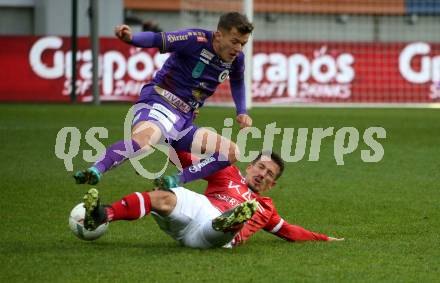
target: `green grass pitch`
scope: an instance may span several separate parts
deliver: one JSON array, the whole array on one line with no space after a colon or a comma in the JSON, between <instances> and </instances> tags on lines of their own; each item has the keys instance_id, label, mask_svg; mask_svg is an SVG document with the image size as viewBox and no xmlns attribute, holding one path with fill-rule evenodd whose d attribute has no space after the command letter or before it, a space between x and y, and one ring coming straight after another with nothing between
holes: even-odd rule
<instances>
[{"instance_id":1,"label":"green grass pitch","mask_svg":"<svg viewBox=\"0 0 440 283\"><path fill-rule=\"evenodd\" d=\"M380 141L384 148L385 156L379 163L363 163L359 151L368 148L362 141L355 152L345 156L345 166L337 166L333 156L334 137L323 139L319 162L308 161L309 143L304 159L295 163L289 163L276 188L268 193L274 200L280 214L288 221L314 231L347 238L345 242L331 243L316 242L302 243L289 243L264 232L259 232L245 245L232 250L194 250L180 246L161 231L149 216L139 221L112 223L104 237L94 242L85 242L75 238L68 228L68 214L89 187L74 185L72 172L67 172L62 161L55 156L55 142L58 131L63 127L78 127L82 135L80 153L73 161L74 170L85 168L89 164L82 159L83 150L92 149L84 140L85 132L91 127L107 127L110 137L101 141L107 145L123 137L123 120L129 105L105 105L101 107L74 105L36 105L4 104L0 107L0 129L1 183L0 282L108 282L303 282L438 282L440 275L440 111L432 109L332 109L259 108L251 110L255 126L262 128L273 121L281 128L299 128L356 127L362 133L367 127L380 126L386 128L387 138ZM105 175L98 187L105 202L113 202L132 192L151 189L152 182L135 174L131 165L127 163ZM225 108L204 108L197 122L200 126L222 128L224 118L234 116L233 110ZM142 163L153 167L166 157L160 154L155 154ZM261 149L262 139L253 139L248 144L248 149ZM200 181L189 184L189 188L202 192L205 182ZM280 138L275 138L275 150L280 148Z\"/></svg>"}]
</instances>

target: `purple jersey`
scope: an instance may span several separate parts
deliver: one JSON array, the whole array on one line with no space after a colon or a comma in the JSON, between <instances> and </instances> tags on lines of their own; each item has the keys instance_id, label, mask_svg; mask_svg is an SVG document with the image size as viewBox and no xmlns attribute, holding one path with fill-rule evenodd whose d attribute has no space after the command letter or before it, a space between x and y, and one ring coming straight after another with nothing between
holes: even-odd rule
<instances>
[{"instance_id":1,"label":"purple jersey","mask_svg":"<svg viewBox=\"0 0 440 283\"><path fill-rule=\"evenodd\" d=\"M197 102L199 106L203 105L205 99L212 95L216 89L218 85L224 81L229 77L231 81L243 83L244 75L244 55L241 51L232 63L223 62L216 54L212 46L213 36L213 32L201 29L187 29L179 31L156 33L151 43L151 47L158 47L161 53L171 52L171 54L154 78L153 83L163 88L180 97L185 101L190 102ZM137 39L136 34L133 43L136 45L145 46L145 44L136 44L141 38ZM244 96L243 90L238 90L239 96ZM236 109L241 113L245 112L245 105L243 109ZM235 95L233 90L234 101L236 101ZM239 98L239 100L244 100L244 98Z\"/></svg>"}]
</instances>

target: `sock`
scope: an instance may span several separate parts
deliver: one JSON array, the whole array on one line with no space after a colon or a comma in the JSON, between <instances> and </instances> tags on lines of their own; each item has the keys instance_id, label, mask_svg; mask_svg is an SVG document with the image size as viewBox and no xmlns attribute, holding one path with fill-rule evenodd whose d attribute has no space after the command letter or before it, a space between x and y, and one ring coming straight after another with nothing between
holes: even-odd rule
<instances>
[{"instance_id":1,"label":"sock","mask_svg":"<svg viewBox=\"0 0 440 283\"><path fill-rule=\"evenodd\" d=\"M119 201L114 203L110 207L106 207L107 216L109 221L126 220L135 220L141 218L150 213L151 209L151 200L148 192L144 192L140 193L136 192L125 197Z\"/></svg>"},{"instance_id":2,"label":"sock","mask_svg":"<svg viewBox=\"0 0 440 283\"><path fill-rule=\"evenodd\" d=\"M186 183L207 177L220 170L225 168L232 164L228 161L219 161L228 159L218 153L215 154L205 159L203 159L191 166L184 168L182 172L178 174L178 176L180 183Z\"/></svg>"},{"instance_id":3,"label":"sock","mask_svg":"<svg viewBox=\"0 0 440 283\"><path fill-rule=\"evenodd\" d=\"M133 140L131 140L132 145L133 149L133 152L127 152L123 139L113 144L106 149L104 156L100 158L98 162L96 162L93 166L98 169L101 174L118 165L124 162L127 158L127 157L118 153L118 151L125 152L125 155L128 155L128 158L133 157L140 149L139 144Z\"/></svg>"}]
</instances>

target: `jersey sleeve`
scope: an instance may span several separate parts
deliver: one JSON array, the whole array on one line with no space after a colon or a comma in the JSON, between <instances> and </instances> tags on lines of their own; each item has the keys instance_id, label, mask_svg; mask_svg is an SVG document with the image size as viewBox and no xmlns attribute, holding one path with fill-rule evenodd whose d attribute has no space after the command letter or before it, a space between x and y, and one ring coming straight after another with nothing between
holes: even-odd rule
<instances>
[{"instance_id":1,"label":"jersey sleeve","mask_svg":"<svg viewBox=\"0 0 440 283\"><path fill-rule=\"evenodd\" d=\"M241 52L237 57L232 66L233 66L229 77L231 81L244 80L244 74L245 66L244 57L244 53Z\"/></svg>"},{"instance_id":2,"label":"jersey sleeve","mask_svg":"<svg viewBox=\"0 0 440 283\"><path fill-rule=\"evenodd\" d=\"M238 115L247 113L246 106L245 88L244 77L244 55L245 54L241 53L234 62L233 68L230 77L230 82L231 92L236 109L236 114Z\"/></svg>"},{"instance_id":3,"label":"jersey sleeve","mask_svg":"<svg viewBox=\"0 0 440 283\"><path fill-rule=\"evenodd\" d=\"M315 233L307 230L299 226L293 225L289 223L280 217L275 208L274 207L272 217L263 229L275 235L288 241L328 241L328 236L321 234Z\"/></svg>"},{"instance_id":4,"label":"jersey sleeve","mask_svg":"<svg viewBox=\"0 0 440 283\"><path fill-rule=\"evenodd\" d=\"M236 109L236 114L238 115L247 113L246 106L245 87L244 80L231 80L230 83L231 88L231 92Z\"/></svg>"},{"instance_id":5,"label":"jersey sleeve","mask_svg":"<svg viewBox=\"0 0 440 283\"><path fill-rule=\"evenodd\" d=\"M148 31L146 32L140 32L134 33L132 39L131 44L137 47L148 48L153 48L151 47L160 48L162 45L162 38L161 33L150 32Z\"/></svg>"},{"instance_id":6,"label":"jersey sleeve","mask_svg":"<svg viewBox=\"0 0 440 283\"><path fill-rule=\"evenodd\" d=\"M132 39L132 43L134 46L147 48L154 47L159 49L161 53L174 52L192 52L194 45L195 45L209 41L207 40L207 31L186 29L177 31L156 33L152 32L139 32L134 34Z\"/></svg>"}]
</instances>

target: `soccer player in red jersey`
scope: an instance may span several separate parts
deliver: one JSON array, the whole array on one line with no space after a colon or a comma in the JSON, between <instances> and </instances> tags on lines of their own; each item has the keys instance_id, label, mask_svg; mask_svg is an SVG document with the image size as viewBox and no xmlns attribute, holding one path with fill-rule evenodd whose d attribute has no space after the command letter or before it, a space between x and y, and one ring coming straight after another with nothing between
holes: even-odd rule
<instances>
[{"instance_id":1,"label":"soccer player in red jersey","mask_svg":"<svg viewBox=\"0 0 440 283\"><path fill-rule=\"evenodd\" d=\"M273 188L284 169L284 164L281 158L275 153L263 153L247 166L245 176L242 176L238 168L231 165L206 178L208 184L204 195L193 192L182 187L173 188L168 191L158 190L150 192L134 193L109 206L103 206L99 204L99 198L96 190L92 189L85 195L84 200L86 210L85 225L86 229L92 230L104 222L122 220L132 220L141 218L151 212L161 229L185 246L196 248L229 247L240 245L250 238L253 234L262 229L288 241L340 241L344 238L335 238L309 231L299 226L293 225L284 220L277 212L271 198L262 196L262 193ZM183 166L190 166L197 161L191 154L179 151L178 156Z\"/></svg>"}]
</instances>

